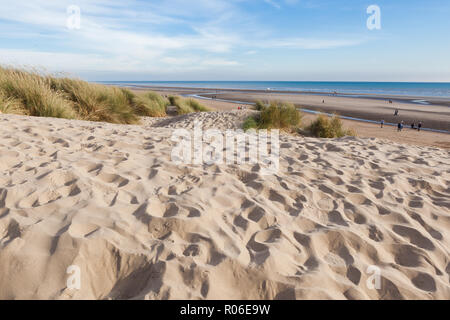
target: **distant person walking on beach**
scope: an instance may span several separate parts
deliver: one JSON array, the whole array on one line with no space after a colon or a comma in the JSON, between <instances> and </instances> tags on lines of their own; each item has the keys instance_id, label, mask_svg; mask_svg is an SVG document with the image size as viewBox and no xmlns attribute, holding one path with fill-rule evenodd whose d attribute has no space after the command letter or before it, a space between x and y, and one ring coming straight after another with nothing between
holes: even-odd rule
<instances>
[{"instance_id":1,"label":"distant person walking on beach","mask_svg":"<svg viewBox=\"0 0 450 320\"><path fill-rule=\"evenodd\" d=\"M399 111L400 110L396 109L394 115L394 116L398 116L399 115Z\"/></svg>"},{"instance_id":2,"label":"distant person walking on beach","mask_svg":"<svg viewBox=\"0 0 450 320\"><path fill-rule=\"evenodd\" d=\"M381 128L385 127L384 126L385 121L383 120L381 120Z\"/></svg>"},{"instance_id":3,"label":"distant person walking on beach","mask_svg":"<svg viewBox=\"0 0 450 320\"><path fill-rule=\"evenodd\" d=\"M419 122L418 127L418 131L421 131L422 127L422 122Z\"/></svg>"},{"instance_id":4,"label":"distant person walking on beach","mask_svg":"<svg viewBox=\"0 0 450 320\"><path fill-rule=\"evenodd\" d=\"M414 131L415 127L415 123L413 122L411 125L411 129L413 129Z\"/></svg>"}]
</instances>

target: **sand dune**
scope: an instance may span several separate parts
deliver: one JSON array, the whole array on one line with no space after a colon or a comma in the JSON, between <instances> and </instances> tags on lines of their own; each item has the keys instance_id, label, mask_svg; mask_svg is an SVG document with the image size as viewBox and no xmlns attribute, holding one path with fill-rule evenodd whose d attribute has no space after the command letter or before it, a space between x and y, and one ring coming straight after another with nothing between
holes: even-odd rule
<instances>
[{"instance_id":1,"label":"sand dune","mask_svg":"<svg viewBox=\"0 0 450 320\"><path fill-rule=\"evenodd\" d=\"M262 175L258 165L228 165L176 166L169 157L174 144L170 139L173 128L192 128L192 121L199 116L205 125L222 129L239 127L246 114L237 112L190 115L169 119L147 119L142 127L7 115L0 115L0 299L438 299L450 299L450 152L444 149L408 146L376 139L347 138L336 140L324 140L281 135L280 169L277 175ZM81 286L79 290L67 288L69 266L78 266L81 271ZM367 283L371 276L370 266L381 270L381 287L373 290Z\"/></svg>"},{"instance_id":2,"label":"sand dune","mask_svg":"<svg viewBox=\"0 0 450 320\"><path fill-rule=\"evenodd\" d=\"M231 129L232 130L242 129L242 124L247 118L256 113L254 110L248 109L249 110L237 111L238 110L223 112L193 113L174 117L160 118L153 118L145 117L142 121L145 126L149 126L158 128L181 129L179 128L194 129L195 123L196 121L201 122L201 126L204 131L210 128L225 130Z\"/></svg>"}]
</instances>

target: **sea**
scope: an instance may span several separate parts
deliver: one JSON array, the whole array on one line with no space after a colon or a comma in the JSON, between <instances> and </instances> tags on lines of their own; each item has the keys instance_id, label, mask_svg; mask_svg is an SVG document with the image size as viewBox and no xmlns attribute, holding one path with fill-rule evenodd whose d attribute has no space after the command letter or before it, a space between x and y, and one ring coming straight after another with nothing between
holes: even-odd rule
<instances>
[{"instance_id":1,"label":"sea","mask_svg":"<svg viewBox=\"0 0 450 320\"><path fill-rule=\"evenodd\" d=\"M418 97L441 98L450 99L450 82L347 82L329 82L307 81L109 81L100 83L133 87L172 87L195 88L218 89L226 89L280 91L311 93L333 93L357 95L406 96Z\"/></svg>"}]
</instances>

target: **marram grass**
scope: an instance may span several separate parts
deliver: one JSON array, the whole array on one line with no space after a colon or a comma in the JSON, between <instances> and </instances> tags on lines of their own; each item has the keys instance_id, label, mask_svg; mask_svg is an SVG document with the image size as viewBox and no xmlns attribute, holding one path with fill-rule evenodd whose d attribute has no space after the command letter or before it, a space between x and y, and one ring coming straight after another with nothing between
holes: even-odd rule
<instances>
[{"instance_id":1,"label":"marram grass","mask_svg":"<svg viewBox=\"0 0 450 320\"><path fill-rule=\"evenodd\" d=\"M356 132L353 130L348 130L344 128L342 121L337 115L333 115L331 118L322 114L317 117L317 119L311 123L307 129L308 132L315 137L324 138L340 138L346 136L356 136Z\"/></svg>"},{"instance_id":2,"label":"marram grass","mask_svg":"<svg viewBox=\"0 0 450 320\"><path fill-rule=\"evenodd\" d=\"M271 102L268 106L260 102L257 102L256 109L261 112L257 115L249 118L244 122L244 130L255 129L278 129L291 131L299 128L302 120L302 115L293 104L281 102Z\"/></svg>"},{"instance_id":3,"label":"marram grass","mask_svg":"<svg viewBox=\"0 0 450 320\"><path fill-rule=\"evenodd\" d=\"M107 122L123 124L133 124L139 122L139 116L161 117L166 115L166 108L169 102L155 92L148 92L141 94L136 94L126 89L90 83L76 79L55 77L48 75L44 75L34 71L28 71L11 68L0 67L0 112L43 117L49 117Z\"/></svg>"},{"instance_id":4,"label":"marram grass","mask_svg":"<svg viewBox=\"0 0 450 320\"><path fill-rule=\"evenodd\" d=\"M185 99L181 97L177 96L169 96L169 101L171 105L176 106L177 110L177 113L180 115L198 112L207 112L211 111L211 110L196 100L191 98Z\"/></svg>"}]
</instances>

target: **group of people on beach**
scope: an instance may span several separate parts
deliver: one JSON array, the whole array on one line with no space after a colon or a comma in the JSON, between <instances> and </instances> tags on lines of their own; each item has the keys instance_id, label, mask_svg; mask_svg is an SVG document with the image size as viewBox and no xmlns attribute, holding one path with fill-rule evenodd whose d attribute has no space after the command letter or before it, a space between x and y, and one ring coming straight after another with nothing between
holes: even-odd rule
<instances>
[{"instance_id":1,"label":"group of people on beach","mask_svg":"<svg viewBox=\"0 0 450 320\"><path fill-rule=\"evenodd\" d=\"M417 128L415 122L414 122L412 123L411 124L411 129L415 130L416 128L419 131L421 131L422 127L422 122L420 122L417 124ZM402 121L397 124L398 132L402 131L404 128L404 121Z\"/></svg>"},{"instance_id":2,"label":"group of people on beach","mask_svg":"<svg viewBox=\"0 0 450 320\"><path fill-rule=\"evenodd\" d=\"M420 121L419 121L416 126L416 122L412 122L411 125L411 129L421 131L423 126L422 122ZM404 121L402 120L403 121L399 121L397 125L398 132L401 132L404 128ZM399 111L397 108L394 113L394 116L397 117L399 116ZM381 128L383 128L385 123L385 121L383 120L381 120Z\"/></svg>"}]
</instances>

